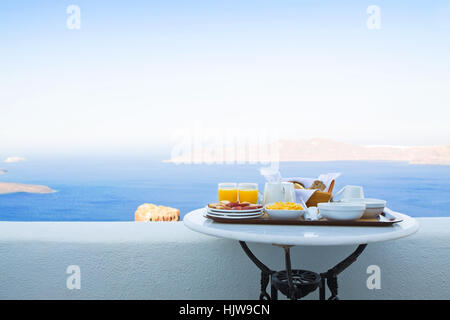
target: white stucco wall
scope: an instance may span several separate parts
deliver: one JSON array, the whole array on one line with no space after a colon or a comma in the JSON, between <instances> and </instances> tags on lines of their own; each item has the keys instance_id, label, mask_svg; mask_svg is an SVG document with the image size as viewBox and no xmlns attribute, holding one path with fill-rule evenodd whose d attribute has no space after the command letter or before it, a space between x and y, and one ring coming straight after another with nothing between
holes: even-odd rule
<instances>
[{"instance_id":1,"label":"white stucco wall","mask_svg":"<svg viewBox=\"0 0 450 320\"><path fill-rule=\"evenodd\" d=\"M259 294L259 271L245 255L236 241L208 237L189 230L181 223L65 222L0 222L0 299L256 299ZM420 218L420 231L408 238L369 245L357 262L341 274L339 283L340 297L346 299L450 299L450 218ZM292 267L312 270L318 272L325 271L353 251L355 247L296 247L292 249ZM276 269L283 269L283 250L277 247L249 243L250 247L258 257L270 267ZM81 269L81 290L66 289L66 268L70 265L78 265ZM366 288L367 267L374 264L380 266L382 289L370 290ZM317 292L311 294L308 298L318 298Z\"/></svg>"}]
</instances>

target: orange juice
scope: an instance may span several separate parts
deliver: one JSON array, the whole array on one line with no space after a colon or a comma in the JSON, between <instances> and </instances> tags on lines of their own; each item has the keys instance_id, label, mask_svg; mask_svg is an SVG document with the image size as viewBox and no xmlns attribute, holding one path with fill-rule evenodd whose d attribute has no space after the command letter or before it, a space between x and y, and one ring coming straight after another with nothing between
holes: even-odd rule
<instances>
[{"instance_id":1,"label":"orange juice","mask_svg":"<svg viewBox=\"0 0 450 320\"><path fill-rule=\"evenodd\" d=\"M230 201L231 202L236 202L238 198L238 192L237 188L233 189L220 189L219 187L218 191L218 195L219 201L226 200Z\"/></svg>"},{"instance_id":2,"label":"orange juice","mask_svg":"<svg viewBox=\"0 0 450 320\"><path fill-rule=\"evenodd\" d=\"M258 190L253 189L243 190L240 189L238 193L240 202L248 202L253 204L257 204L258 198Z\"/></svg>"}]
</instances>

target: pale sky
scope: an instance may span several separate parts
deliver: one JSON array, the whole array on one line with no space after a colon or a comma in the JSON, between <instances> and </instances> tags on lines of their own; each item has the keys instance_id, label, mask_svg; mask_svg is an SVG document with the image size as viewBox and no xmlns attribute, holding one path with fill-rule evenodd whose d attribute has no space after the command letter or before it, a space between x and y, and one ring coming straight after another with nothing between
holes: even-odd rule
<instances>
[{"instance_id":1,"label":"pale sky","mask_svg":"<svg viewBox=\"0 0 450 320\"><path fill-rule=\"evenodd\" d=\"M447 1L395 1L378 1L381 12L381 30L367 29L367 7L375 3L363 1L345 1L341 6L331 1L284 1L166 1L128 1L121 4L104 1L51 1L0 2L0 152L28 153L55 150L87 150L158 145L170 146L172 132L178 128L188 128L198 121L208 127L276 128L282 137L303 139L317 137L362 144L423 145L450 144L450 7ZM81 10L81 30L69 30L66 26L68 4L77 4Z\"/></svg>"}]
</instances>

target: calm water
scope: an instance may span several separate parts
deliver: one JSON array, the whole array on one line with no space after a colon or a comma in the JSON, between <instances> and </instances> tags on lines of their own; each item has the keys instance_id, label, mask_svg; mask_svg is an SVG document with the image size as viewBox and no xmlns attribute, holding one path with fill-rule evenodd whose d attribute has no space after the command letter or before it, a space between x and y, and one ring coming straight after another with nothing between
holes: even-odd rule
<instances>
[{"instance_id":1,"label":"calm water","mask_svg":"<svg viewBox=\"0 0 450 320\"><path fill-rule=\"evenodd\" d=\"M21 194L0 195L0 220L29 221L128 221L134 219L134 212L140 204L147 202L180 208L181 216L194 209L216 200L217 182L258 182L262 191L264 180L258 172L260 165L176 165L163 163L159 160L139 159L120 159L114 158L104 159L78 158L54 160L31 159L27 162L1 166L9 171L6 175L0 176L0 181L6 181L48 185L59 192L52 194L41 195L19 193ZM386 199L391 209L414 216L450 216L450 166L411 165L404 163L380 162L330 162L310 163L298 162L296 163L281 163L280 170L283 177L296 176L317 177L320 173L333 172L341 172L342 176L336 181L335 191L348 184L362 185L367 197Z\"/></svg>"}]
</instances>

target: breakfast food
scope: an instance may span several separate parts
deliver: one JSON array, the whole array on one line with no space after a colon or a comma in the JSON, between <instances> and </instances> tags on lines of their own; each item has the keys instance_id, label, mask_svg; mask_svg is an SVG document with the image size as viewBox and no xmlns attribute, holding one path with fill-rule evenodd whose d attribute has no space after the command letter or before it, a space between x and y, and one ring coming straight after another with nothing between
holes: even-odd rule
<instances>
[{"instance_id":1,"label":"breakfast food","mask_svg":"<svg viewBox=\"0 0 450 320\"><path fill-rule=\"evenodd\" d=\"M141 222L160 221L179 221L179 210L174 208L162 206L158 206L154 204L145 203L138 207L135 213L135 221Z\"/></svg>"},{"instance_id":2,"label":"breakfast food","mask_svg":"<svg viewBox=\"0 0 450 320\"><path fill-rule=\"evenodd\" d=\"M266 209L271 210L303 210L303 207L299 204L292 202L274 202L276 203L266 206Z\"/></svg>"},{"instance_id":3,"label":"breakfast food","mask_svg":"<svg viewBox=\"0 0 450 320\"><path fill-rule=\"evenodd\" d=\"M305 187L301 182L295 181L289 181L292 182L294 184L294 188L297 189L305 189Z\"/></svg>"},{"instance_id":4,"label":"breakfast food","mask_svg":"<svg viewBox=\"0 0 450 320\"><path fill-rule=\"evenodd\" d=\"M325 184L321 181L316 179L308 189L313 190L317 190L324 191L326 188ZM294 184L294 188L297 189L305 189L305 185L303 183L296 181L289 181Z\"/></svg>"},{"instance_id":5,"label":"breakfast food","mask_svg":"<svg viewBox=\"0 0 450 320\"><path fill-rule=\"evenodd\" d=\"M324 183L323 182L319 180L315 180L313 183L308 189L317 189L321 191L324 191L326 187Z\"/></svg>"},{"instance_id":6,"label":"breakfast food","mask_svg":"<svg viewBox=\"0 0 450 320\"><path fill-rule=\"evenodd\" d=\"M256 204L252 204L249 202L238 202L240 201L232 202L224 200L217 203L208 204L208 207L212 209L229 210L247 210L260 209L264 206Z\"/></svg>"}]
</instances>

